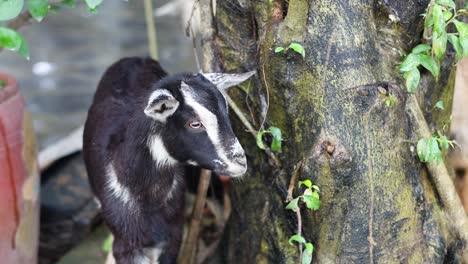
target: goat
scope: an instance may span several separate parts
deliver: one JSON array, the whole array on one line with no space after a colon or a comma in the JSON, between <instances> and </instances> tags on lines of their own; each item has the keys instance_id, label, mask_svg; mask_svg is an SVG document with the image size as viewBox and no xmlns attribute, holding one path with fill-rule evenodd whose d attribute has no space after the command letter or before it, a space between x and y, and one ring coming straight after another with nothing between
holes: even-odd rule
<instances>
[{"instance_id":1,"label":"goat","mask_svg":"<svg viewBox=\"0 0 468 264\"><path fill-rule=\"evenodd\" d=\"M228 116L226 100L222 90L240 83L250 77L254 72L242 74L197 74L185 73L168 76L157 61L147 58L124 58L109 67L101 79L89 110L84 130L83 153L91 187L101 205L104 220L114 236L113 252L116 263L175 263L181 243L183 229L184 189L184 166L193 165L212 170L217 174L235 177L243 175L247 168L246 156L242 147L233 132Z\"/></svg>"}]
</instances>

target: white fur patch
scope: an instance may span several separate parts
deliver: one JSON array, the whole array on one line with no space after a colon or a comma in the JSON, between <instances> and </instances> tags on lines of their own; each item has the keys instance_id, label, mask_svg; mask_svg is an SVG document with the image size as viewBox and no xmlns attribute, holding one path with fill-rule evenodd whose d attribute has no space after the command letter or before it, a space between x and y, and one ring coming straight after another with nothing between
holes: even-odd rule
<instances>
[{"instance_id":1,"label":"white fur patch","mask_svg":"<svg viewBox=\"0 0 468 264\"><path fill-rule=\"evenodd\" d=\"M236 163L231 161L227 156L226 151L222 145L219 136L219 131L218 120L215 114L214 114L205 107L196 101L193 89L190 86L183 82L181 82L181 91L185 99L185 103L191 107L199 117L201 122L205 127L209 138L215 149L219 158L222 159L218 163L227 165L227 170L234 176L239 176L246 172L246 166L242 166ZM237 149L238 147L242 148L239 143L239 146L232 146Z\"/></svg>"},{"instance_id":2,"label":"white fur patch","mask_svg":"<svg viewBox=\"0 0 468 264\"><path fill-rule=\"evenodd\" d=\"M230 148L231 153L233 156L236 155L244 155L244 151L241 145L240 144L240 143L236 138Z\"/></svg>"},{"instance_id":3,"label":"white fur patch","mask_svg":"<svg viewBox=\"0 0 468 264\"><path fill-rule=\"evenodd\" d=\"M143 264L159 264L159 258L163 252L164 243L160 243L157 247L151 248L146 248L143 250L143 254L139 255L134 258L134 263Z\"/></svg>"},{"instance_id":4,"label":"white fur patch","mask_svg":"<svg viewBox=\"0 0 468 264\"><path fill-rule=\"evenodd\" d=\"M196 166L200 165L195 161L191 160L187 160L187 162L186 163L190 165Z\"/></svg>"},{"instance_id":5,"label":"white fur patch","mask_svg":"<svg viewBox=\"0 0 468 264\"><path fill-rule=\"evenodd\" d=\"M131 194L129 190L119 182L116 174L115 169L112 163L110 163L107 167L106 171L107 181L107 187L111 194L121 200L124 204L129 205L130 205L132 201L131 198Z\"/></svg>"},{"instance_id":6,"label":"white fur patch","mask_svg":"<svg viewBox=\"0 0 468 264\"><path fill-rule=\"evenodd\" d=\"M175 175L170 189L167 195L165 200L167 201L168 200L172 198L173 198L174 193L177 188L179 184L178 178L177 175Z\"/></svg>"},{"instance_id":7,"label":"white fur patch","mask_svg":"<svg viewBox=\"0 0 468 264\"><path fill-rule=\"evenodd\" d=\"M177 162L167 151L162 140L160 136L156 135L152 136L150 136L147 143L151 154L158 167L165 166L170 166L176 164Z\"/></svg>"}]
</instances>

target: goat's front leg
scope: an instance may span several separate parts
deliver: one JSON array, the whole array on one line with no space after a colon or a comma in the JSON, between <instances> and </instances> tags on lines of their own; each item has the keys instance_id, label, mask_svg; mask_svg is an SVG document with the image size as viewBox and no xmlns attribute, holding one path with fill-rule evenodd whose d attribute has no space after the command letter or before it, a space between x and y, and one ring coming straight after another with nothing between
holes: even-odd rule
<instances>
[{"instance_id":1,"label":"goat's front leg","mask_svg":"<svg viewBox=\"0 0 468 264\"><path fill-rule=\"evenodd\" d=\"M180 226L176 226L178 227L173 227L173 229L171 233L171 238L167 244L166 243L162 249L162 250L160 258L160 264L173 264L177 263L177 259L181 245L183 233L182 227L181 229Z\"/></svg>"}]
</instances>

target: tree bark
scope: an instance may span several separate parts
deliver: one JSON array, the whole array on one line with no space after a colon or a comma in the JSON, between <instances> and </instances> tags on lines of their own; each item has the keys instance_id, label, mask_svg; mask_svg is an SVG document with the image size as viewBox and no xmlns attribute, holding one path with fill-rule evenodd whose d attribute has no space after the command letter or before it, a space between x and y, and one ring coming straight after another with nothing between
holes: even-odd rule
<instances>
[{"instance_id":1,"label":"tree bark","mask_svg":"<svg viewBox=\"0 0 468 264\"><path fill-rule=\"evenodd\" d=\"M397 1L393 0L371 1L345 0L217 0L215 6L210 0L201 0L202 17L210 28L202 34L205 55L213 71L235 72L257 69L259 73L255 79L230 92L231 96L257 130L266 115L265 129L273 125L281 129L285 138L282 152L276 154L281 166L277 165L257 147L254 140L234 115L231 119L249 158L249 170L242 180L234 183L232 193L232 215L225 233L223 252L226 263L299 263L297 246L288 245L288 238L297 232L297 215L284 207L290 179L297 165L304 161L299 180L310 179L321 188L321 207L318 211L302 210L303 236L314 244L314 263L449 263L458 261L464 244L453 230L437 192L424 164L418 161L415 147L417 140L415 127L405 109L409 102L402 78L396 67L404 54L421 41L423 26L422 15L430 0ZM428 72L424 72L417 96L430 128L437 130L447 124L451 113L454 74L453 53L443 63L439 80L435 81ZM305 58L291 50L275 53L275 47L288 47L291 42L301 43L305 49ZM439 100L444 100L445 110L438 110L432 106ZM390 108L384 103L390 93L395 99ZM295 196L300 195L296 187Z\"/></svg>"}]
</instances>

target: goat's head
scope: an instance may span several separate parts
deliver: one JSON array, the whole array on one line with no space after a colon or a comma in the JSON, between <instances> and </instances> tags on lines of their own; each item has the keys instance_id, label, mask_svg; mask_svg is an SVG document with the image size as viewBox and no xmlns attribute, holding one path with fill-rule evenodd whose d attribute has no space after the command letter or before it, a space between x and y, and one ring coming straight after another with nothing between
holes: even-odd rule
<instances>
[{"instance_id":1,"label":"goat's head","mask_svg":"<svg viewBox=\"0 0 468 264\"><path fill-rule=\"evenodd\" d=\"M218 174L236 177L244 174L247 168L247 163L244 151L238 140L234 134L228 117L227 102L223 94L226 89L242 82L252 76L253 72L242 74L181 74L165 78L156 83L151 91L144 112L150 120L153 133L149 138L148 145L155 161L161 165L175 163L185 163L212 170Z\"/></svg>"}]
</instances>

